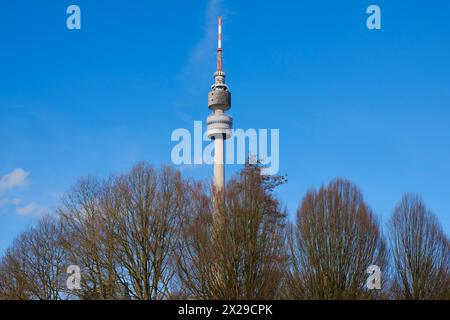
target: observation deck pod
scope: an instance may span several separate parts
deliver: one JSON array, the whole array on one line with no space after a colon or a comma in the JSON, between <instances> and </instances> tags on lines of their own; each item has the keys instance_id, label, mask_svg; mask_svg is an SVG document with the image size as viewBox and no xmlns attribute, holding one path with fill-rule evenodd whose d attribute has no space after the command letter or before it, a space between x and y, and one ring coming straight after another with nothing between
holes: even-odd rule
<instances>
[{"instance_id":1,"label":"observation deck pod","mask_svg":"<svg viewBox=\"0 0 450 320\"><path fill-rule=\"evenodd\" d=\"M207 116L207 137L212 139L218 137L223 137L223 139L229 139L232 135L232 117L226 114L222 113L215 113Z\"/></svg>"}]
</instances>

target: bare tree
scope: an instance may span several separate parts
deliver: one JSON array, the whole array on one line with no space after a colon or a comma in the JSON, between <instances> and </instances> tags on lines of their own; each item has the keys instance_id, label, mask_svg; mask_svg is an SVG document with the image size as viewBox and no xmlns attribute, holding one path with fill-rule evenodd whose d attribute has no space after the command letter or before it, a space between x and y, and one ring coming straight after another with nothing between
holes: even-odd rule
<instances>
[{"instance_id":1,"label":"bare tree","mask_svg":"<svg viewBox=\"0 0 450 320\"><path fill-rule=\"evenodd\" d=\"M393 273L394 279L392 290L395 298L402 299L450 299L450 243L436 217L426 206L418 195L406 194L397 206L389 223L389 234L394 266Z\"/></svg>"},{"instance_id":2,"label":"bare tree","mask_svg":"<svg viewBox=\"0 0 450 320\"><path fill-rule=\"evenodd\" d=\"M306 194L297 213L296 227L290 240L292 267L289 273L288 290L288 297L296 299L359 299L370 298L381 293L367 290L366 285L367 276L366 271L370 265L375 264L385 271L386 261L385 243L381 234L379 225L372 211L364 201L361 192L348 180L338 179L333 181L327 186L322 186L318 191L312 190Z\"/></svg>"},{"instance_id":3,"label":"bare tree","mask_svg":"<svg viewBox=\"0 0 450 320\"><path fill-rule=\"evenodd\" d=\"M37 225L19 236L7 251L1 262L0 267L1 272L0 279L0 297L7 299L20 299L53 300L63 299L67 298L65 291L65 285L66 277L65 270L66 262L63 248L60 243L60 230L58 220L49 216L42 217Z\"/></svg>"},{"instance_id":4,"label":"bare tree","mask_svg":"<svg viewBox=\"0 0 450 320\"><path fill-rule=\"evenodd\" d=\"M284 177L261 176L259 166L247 164L244 170L227 185L225 194L214 195L219 205L212 206L212 200L202 192L202 187L198 186L192 197L191 208L192 215L187 217L184 230L184 245L179 257L180 273L185 297L200 299L271 299L279 296L286 265L285 228L285 213L272 193L275 187L284 182Z\"/></svg>"},{"instance_id":5,"label":"bare tree","mask_svg":"<svg viewBox=\"0 0 450 320\"><path fill-rule=\"evenodd\" d=\"M87 299L166 299L177 286L173 278L176 270L173 257L178 242L181 218L189 200L185 191L187 183L178 172L168 168L157 171L148 165L138 164L129 173L100 182L94 179L83 180L70 192L60 213L64 217L65 235L65 246L71 261L82 268L83 282L80 298Z\"/></svg>"},{"instance_id":6,"label":"bare tree","mask_svg":"<svg viewBox=\"0 0 450 320\"><path fill-rule=\"evenodd\" d=\"M22 235L16 239L11 247L7 249L5 254L0 261L0 300L30 300L32 296L29 288L30 286L28 281L29 277L24 269L25 263L19 260L15 253L18 251L19 243L24 235Z\"/></svg>"},{"instance_id":7,"label":"bare tree","mask_svg":"<svg viewBox=\"0 0 450 320\"><path fill-rule=\"evenodd\" d=\"M114 221L108 216L107 203L114 186L113 178L103 182L91 177L79 181L65 197L62 205L57 209L62 222L62 240L69 263L80 266L81 272L81 289L72 292L81 299L119 299L124 297L126 289L118 278L117 271L119 267L115 259L116 242L113 236Z\"/></svg>"},{"instance_id":8,"label":"bare tree","mask_svg":"<svg viewBox=\"0 0 450 320\"><path fill-rule=\"evenodd\" d=\"M179 173L167 168L157 173L153 168L141 164L135 167L130 174L122 176L118 179L109 214L115 223L114 236L117 244L116 249L117 260L124 272L120 273L121 282L127 282L131 297L138 299L160 299L167 298L173 288L173 279L176 271L173 257L178 241L181 219L184 212L184 208L189 200L186 196L185 189L185 184Z\"/></svg>"}]
</instances>

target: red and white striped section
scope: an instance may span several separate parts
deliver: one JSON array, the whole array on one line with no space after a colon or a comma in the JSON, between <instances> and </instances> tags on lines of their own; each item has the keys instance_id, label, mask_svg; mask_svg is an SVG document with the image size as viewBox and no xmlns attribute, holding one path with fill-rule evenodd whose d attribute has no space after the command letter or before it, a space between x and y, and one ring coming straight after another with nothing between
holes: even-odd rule
<instances>
[{"instance_id":1,"label":"red and white striped section","mask_svg":"<svg viewBox=\"0 0 450 320\"><path fill-rule=\"evenodd\" d=\"M219 15L218 20L218 40L217 59L217 70L218 72L222 72L222 19Z\"/></svg>"},{"instance_id":2,"label":"red and white striped section","mask_svg":"<svg viewBox=\"0 0 450 320\"><path fill-rule=\"evenodd\" d=\"M222 49L222 19L220 15L218 18L218 49Z\"/></svg>"}]
</instances>

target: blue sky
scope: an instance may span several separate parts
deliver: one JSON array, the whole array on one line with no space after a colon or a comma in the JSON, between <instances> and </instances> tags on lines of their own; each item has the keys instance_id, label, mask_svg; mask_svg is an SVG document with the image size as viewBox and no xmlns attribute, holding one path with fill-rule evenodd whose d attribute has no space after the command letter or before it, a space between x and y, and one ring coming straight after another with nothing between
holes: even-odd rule
<instances>
[{"instance_id":1,"label":"blue sky","mask_svg":"<svg viewBox=\"0 0 450 320\"><path fill-rule=\"evenodd\" d=\"M319 1L247 1L229 0L151 1L23 0L1 2L0 11L0 252L4 250L18 234L36 221L40 215L54 210L61 196L81 177L92 175L101 177L126 171L139 161L147 161L157 166L171 163L171 132L177 128L193 129L193 120L204 120L208 113L206 97L215 67L216 19L219 14L224 16L224 67L233 96L232 114L235 128L280 128L280 173L288 174L289 182L278 191L292 216L305 192L336 177L345 177L354 181L362 190L366 200L385 223L404 192L419 192L430 208L435 211L448 234L450 230L450 22L450 1L393 1L375 0ZM65 27L66 9L71 4L79 4L82 14L82 31L70 31ZM366 28L366 8L371 4L380 5L382 12L382 30L371 31ZM196 166L182 171L199 179L211 179L212 166ZM227 172L228 177L240 167L232 165Z\"/></svg>"}]
</instances>

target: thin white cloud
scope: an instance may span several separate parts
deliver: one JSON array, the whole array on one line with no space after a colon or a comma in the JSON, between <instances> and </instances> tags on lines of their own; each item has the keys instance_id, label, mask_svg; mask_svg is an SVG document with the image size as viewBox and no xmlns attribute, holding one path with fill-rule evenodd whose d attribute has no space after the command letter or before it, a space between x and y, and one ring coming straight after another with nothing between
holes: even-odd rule
<instances>
[{"instance_id":1,"label":"thin white cloud","mask_svg":"<svg viewBox=\"0 0 450 320\"><path fill-rule=\"evenodd\" d=\"M49 213L49 211L47 208L33 202L23 207L17 207L16 210L17 214L24 216L39 216L44 215Z\"/></svg>"},{"instance_id":2,"label":"thin white cloud","mask_svg":"<svg viewBox=\"0 0 450 320\"><path fill-rule=\"evenodd\" d=\"M203 36L194 47L191 51L186 64L180 75L181 80L190 79L188 91L198 90L198 81L192 81L192 79L201 79L203 80L211 78L214 71L214 67L215 61L214 56L217 43L217 17L222 14L223 7L222 0L210 0L207 5L205 13L204 32Z\"/></svg>"},{"instance_id":3,"label":"thin white cloud","mask_svg":"<svg viewBox=\"0 0 450 320\"><path fill-rule=\"evenodd\" d=\"M5 175L0 178L0 194L5 193L5 192L18 187L22 187L27 185L28 184L28 180L27 179L30 173L20 168L16 168L11 172Z\"/></svg>"},{"instance_id":4,"label":"thin white cloud","mask_svg":"<svg viewBox=\"0 0 450 320\"><path fill-rule=\"evenodd\" d=\"M26 205L21 205L23 201L17 197L5 197L0 199L0 208L12 206L15 210L18 215L25 216L39 216L48 214L51 211L46 207L42 206L34 202L32 202ZM0 195L17 188L26 186L29 183L28 178L30 173L26 171L21 168L16 168L11 172L4 175L0 178Z\"/></svg>"},{"instance_id":5,"label":"thin white cloud","mask_svg":"<svg viewBox=\"0 0 450 320\"><path fill-rule=\"evenodd\" d=\"M0 208L4 206L13 205L17 206L18 205L20 204L20 199L18 198L7 198L3 199L0 199Z\"/></svg>"}]
</instances>

